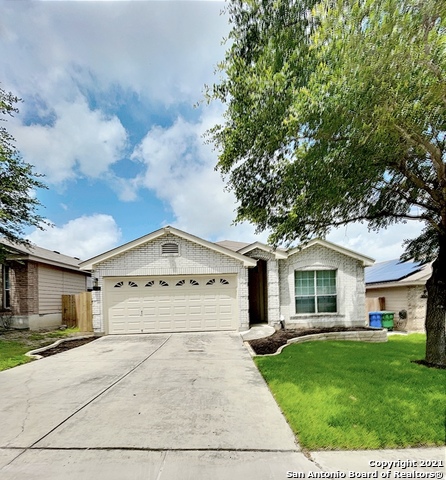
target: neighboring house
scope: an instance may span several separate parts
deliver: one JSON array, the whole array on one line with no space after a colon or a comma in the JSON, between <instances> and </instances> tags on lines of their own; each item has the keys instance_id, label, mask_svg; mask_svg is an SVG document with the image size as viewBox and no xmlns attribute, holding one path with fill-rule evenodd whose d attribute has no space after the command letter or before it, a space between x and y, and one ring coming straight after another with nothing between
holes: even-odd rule
<instances>
[{"instance_id":1,"label":"neighboring house","mask_svg":"<svg viewBox=\"0 0 446 480\"><path fill-rule=\"evenodd\" d=\"M382 299L383 309L395 313L394 318L397 322L401 320L402 330L425 332L424 328L426 309L426 282L432 273L431 264L421 265L416 262L402 262L397 259L384 262L380 262L366 268L365 274L367 302L372 310L375 310L372 299Z\"/></svg>"},{"instance_id":2,"label":"neighboring house","mask_svg":"<svg viewBox=\"0 0 446 480\"><path fill-rule=\"evenodd\" d=\"M28 328L33 330L52 327L60 325L62 321L62 294L76 294L87 290L88 273L79 269L80 260L62 254L35 246L28 247L21 245L15 245L5 240L0 241L9 251L1 266L1 279L0 316L12 321L12 327L19 328Z\"/></svg>"},{"instance_id":3,"label":"neighboring house","mask_svg":"<svg viewBox=\"0 0 446 480\"><path fill-rule=\"evenodd\" d=\"M92 272L95 284L93 295L93 325L95 332L111 334L194 331L247 330L251 324L265 322L274 325L282 321L289 328L299 328L342 325L365 325L365 300L364 267L373 263L372 259L322 240L313 240L301 249L277 250L258 242L250 244L228 241L213 243L168 226L81 263L81 268Z\"/></svg>"}]
</instances>

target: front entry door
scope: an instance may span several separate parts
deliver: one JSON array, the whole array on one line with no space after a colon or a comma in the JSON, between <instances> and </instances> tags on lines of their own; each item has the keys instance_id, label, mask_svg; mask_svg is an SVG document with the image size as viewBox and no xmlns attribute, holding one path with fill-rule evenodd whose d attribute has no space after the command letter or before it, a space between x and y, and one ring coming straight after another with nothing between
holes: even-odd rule
<instances>
[{"instance_id":1,"label":"front entry door","mask_svg":"<svg viewBox=\"0 0 446 480\"><path fill-rule=\"evenodd\" d=\"M258 260L256 267L249 269L248 279L249 293L249 318L250 324L264 323L268 323L267 306L267 262L264 260Z\"/></svg>"}]
</instances>

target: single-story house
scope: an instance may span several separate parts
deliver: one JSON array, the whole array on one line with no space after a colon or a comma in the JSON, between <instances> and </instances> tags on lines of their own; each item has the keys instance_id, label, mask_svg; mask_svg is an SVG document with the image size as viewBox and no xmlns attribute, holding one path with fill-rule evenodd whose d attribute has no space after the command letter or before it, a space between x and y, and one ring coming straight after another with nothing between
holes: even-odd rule
<instances>
[{"instance_id":1,"label":"single-story house","mask_svg":"<svg viewBox=\"0 0 446 480\"><path fill-rule=\"evenodd\" d=\"M421 265L420 263L411 261L405 262L396 259L377 263L365 269L366 293L368 310L376 310L376 305L380 305L380 309L395 312L394 319L398 328L402 330L424 332L425 328L426 303L427 299L426 288L426 282L432 274L432 263Z\"/></svg>"},{"instance_id":2,"label":"single-story house","mask_svg":"<svg viewBox=\"0 0 446 480\"><path fill-rule=\"evenodd\" d=\"M3 239L1 242L8 252L1 265L0 292L0 316L13 327L34 330L59 326L62 322L62 294L76 294L87 290L87 283L90 277L89 273L79 269L80 260L63 254L36 246L26 246L13 244Z\"/></svg>"},{"instance_id":3,"label":"single-story house","mask_svg":"<svg viewBox=\"0 0 446 480\"><path fill-rule=\"evenodd\" d=\"M288 328L300 328L341 325L356 326L365 324L365 298L364 267L374 263L370 258L323 240L313 240L301 248L275 249L258 242L252 244L226 241L213 243L172 227L167 226L81 263L81 269L91 271L94 280L93 295L93 328L96 333L115 334L195 331L247 330L251 324L267 322L272 325L282 322Z\"/></svg>"}]
</instances>

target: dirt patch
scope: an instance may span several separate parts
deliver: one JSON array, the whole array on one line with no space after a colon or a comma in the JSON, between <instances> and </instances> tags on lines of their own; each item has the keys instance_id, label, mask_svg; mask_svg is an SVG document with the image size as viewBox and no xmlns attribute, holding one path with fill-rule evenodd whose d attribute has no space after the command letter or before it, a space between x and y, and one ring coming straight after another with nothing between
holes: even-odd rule
<instances>
[{"instance_id":1,"label":"dirt patch","mask_svg":"<svg viewBox=\"0 0 446 480\"><path fill-rule=\"evenodd\" d=\"M89 338L80 339L74 340L70 340L63 342L57 346L47 350L38 353L36 354L45 357L51 356L83 345L91 342L97 339L99 337L91 337Z\"/></svg>"},{"instance_id":2,"label":"dirt patch","mask_svg":"<svg viewBox=\"0 0 446 480\"><path fill-rule=\"evenodd\" d=\"M429 368L440 369L446 370L446 366L442 365L435 364L428 362L425 360L414 360L410 362L413 363L419 364L425 366Z\"/></svg>"},{"instance_id":3,"label":"dirt patch","mask_svg":"<svg viewBox=\"0 0 446 480\"><path fill-rule=\"evenodd\" d=\"M0 343L3 341L16 342L29 349L27 351L35 350L52 344L61 339L70 339L85 335L77 331L72 331L60 329L55 330L51 329L35 331L14 329L0 329ZM74 348L80 344L74 344L68 348ZM78 339L76 342L84 340Z\"/></svg>"},{"instance_id":4,"label":"dirt patch","mask_svg":"<svg viewBox=\"0 0 446 480\"><path fill-rule=\"evenodd\" d=\"M316 328L301 330L280 330L268 337L260 339L252 340L248 342L258 356L259 355L271 354L276 353L281 346L286 344L289 339L315 334L335 332L364 331L371 331L371 329L366 327L332 327L330 328Z\"/></svg>"}]
</instances>

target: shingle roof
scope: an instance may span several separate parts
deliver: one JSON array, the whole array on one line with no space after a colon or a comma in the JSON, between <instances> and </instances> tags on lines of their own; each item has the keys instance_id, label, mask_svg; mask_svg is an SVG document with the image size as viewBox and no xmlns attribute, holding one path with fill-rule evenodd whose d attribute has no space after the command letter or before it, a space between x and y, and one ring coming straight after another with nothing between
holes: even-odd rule
<instances>
[{"instance_id":1,"label":"shingle roof","mask_svg":"<svg viewBox=\"0 0 446 480\"><path fill-rule=\"evenodd\" d=\"M40 262L71 269L74 270L79 270L79 265L81 262L79 258L69 256L34 245L29 247L22 245L14 244L4 239L0 239L0 243L6 246L12 252L8 257L26 257L31 260L40 261Z\"/></svg>"},{"instance_id":2,"label":"shingle roof","mask_svg":"<svg viewBox=\"0 0 446 480\"><path fill-rule=\"evenodd\" d=\"M224 241L215 242L216 244L236 252L250 245L250 243L236 241L226 240L222 240Z\"/></svg>"}]
</instances>

